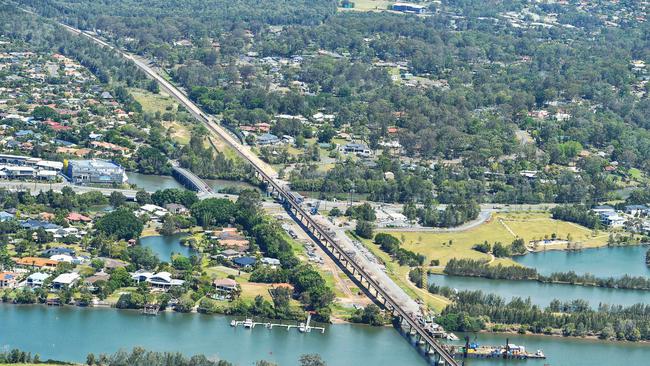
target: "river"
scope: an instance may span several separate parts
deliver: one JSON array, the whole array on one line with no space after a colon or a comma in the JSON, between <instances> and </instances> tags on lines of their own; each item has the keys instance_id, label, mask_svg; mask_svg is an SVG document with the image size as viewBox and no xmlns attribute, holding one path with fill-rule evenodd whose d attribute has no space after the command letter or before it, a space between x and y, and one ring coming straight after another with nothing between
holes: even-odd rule
<instances>
[{"instance_id":1,"label":"river","mask_svg":"<svg viewBox=\"0 0 650 366\"><path fill-rule=\"evenodd\" d=\"M225 359L239 365L253 365L256 360L264 359L283 365L297 365L298 356L307 353L319 353L330 366L403 366L423 366L428 364L397 331L388 327L379 328L357 325L327 325L325 334L318 333L302 334L295 330L257 328L250 330L229 327L230 317L196 314L162 313L155 317L142 316L137 312L102 308L50 307L32 305L24 306L0 304L0 349L18 348L39 354L42 359L47 358L83 362L87 353L109 353L138 346L157 351L178 351L187 355L204 354L211 358ZM606 342L568 338L491 334L470 335L471 340L484 345L503 345L508 337L511 343L526 346L530 352L541 348L549 358L545 360L511 361L495 360L467 360L465 366L510 365L543 366L582 366L605 365L612 366L645 365L650 357L650 346L646 344Z\"/></svg>"},{"instance_id":2,"label":"river","mask_svg":"<svg viewBox=\"0 0 650 366\"><path fill-rule=\"evenodd\" d=\"M175 188L184 188L184 186L171 176L151 175L142 174L135 172L127 172L128 183L133 184L147 191L151 192L164 189ZM216 193L226 188L247 189L256 189L253 185L245 182L214 179L203 179Z\"/></svg>"},{"instance_id":3,"label":"river","mask_svg":"<svg viewBox=\"0 0 650 366\"><path fill-rule=\"evenodd\" d=\"M545 354L547 359L519 361L515 360L483 359L469 359L465 361L465 366L503 366L507 365L538 366L594 366L598 365L615 366L647 365L650 358L650 345L641 343L621 342L605 342L596 340L528 335L524 336L512 334L481 334L477 335L469 334L471 342L475 340L481 345L505 345L507 338L510 344L522 345L526 347L527 351L534 353L537 349L541 349ZM458 333L459 338L463 338L464 334Z\"/></svg>"},{"instance_id":4,"label":"river","mask_svg":"<svg viewBox=\"0 0 650 366\"><path fill-rule=\"evenodd\" d=\"M543 275L548 275L553 272L561 272L574 271L579 274L591 273L597 277L620 277L625 274L632 276L650 276L650 267L645 264L645 256L648 246L627 246L625 247L607 247L596 249L587 249L575 252L567 251L547 251L527 254L523 256L517 256L512 259L527 267L534 268Z\"/></svg>"},{"instance_id":5,"label":"river","mask_svg":"<svg viewBox=\"0 0 650 366\"><path fill-rule=\"evenodd\" d=\"M139 245L150 248L159 258L162 261L171 262L171 258L174 253L184 255L182 256L188 257L195 252L194 250L188 246L183 246L180 242L183 237L188 235L184 233L179 233L169 236L161 236L159 235L143 237L139 239Z\"/></svg>"},{"instance_id":6,"label":"river","mask_svg":"<svg viewBox=\"0 0 650 366\"><path fill-rule=\"evenodd\" d=\"M510 300L512 297L531 298L532 303L545 307L554 299L564 301L578 299L586 299L592 307L597 307L599 303L630 305L638 303L648 303L650 299L650 292L646 291L614 289L608 288L578 286L561 284L551 284L532 281L494 280L482 278L438 275L429 275L429 283L446 286L460 290L480 290L487 293L493 293Z\"/></svg>"},{"instance_id":7,"label":"river","mask_svg":"<svg viewBox=\"0 0 650 366\"><path fill-rule=\"evenodd\" d=\"M112 309L95 309L68 307L0 305L0 349L17 348L39 354L41 359L48 358L84 362L87 353L109 353L138 346L157 351L178 351L187 355L204 354L209 357L224 359L239 365L252 365L255 361L263 359L283 365L297 365L299 356L306 353L319 353L330 366L346 365L356 366L369 365L426 365L425 360L392 328L377 328L355 325L329 325L325 334L317 333L302 334L295 330L256 328L252 330L229 327L229 317L196 314L162 313L155 317L144 316L134 311L123 311Z\"/></svg>"}]
</instances>

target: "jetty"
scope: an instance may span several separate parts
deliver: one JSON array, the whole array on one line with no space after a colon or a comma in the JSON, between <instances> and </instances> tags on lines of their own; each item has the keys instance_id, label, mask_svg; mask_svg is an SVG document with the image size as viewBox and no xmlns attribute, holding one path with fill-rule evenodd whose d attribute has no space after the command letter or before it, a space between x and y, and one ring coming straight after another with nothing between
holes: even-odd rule
<instances>
[{"instance_id":1,"label":"jetty","mask_svg":"<svg viewBox=\"0 0 650 366\"><path fill-rule=\"evenodd\" d=\"M310 324L311 320L311 314L308 315L306 322L302 322L297 325L276 323L266 322L256 322L249 318L240 321L236 320L232 320L230 324L233 327L237 327L242 326L247 329L252 329L258 326L262 326L270 330L274 328L286 328L287 332L293 328L298 329L302 333L308 333L314 330L324 333L326 329L323 327L313 326Z\"/></svg>"}]
</instances>

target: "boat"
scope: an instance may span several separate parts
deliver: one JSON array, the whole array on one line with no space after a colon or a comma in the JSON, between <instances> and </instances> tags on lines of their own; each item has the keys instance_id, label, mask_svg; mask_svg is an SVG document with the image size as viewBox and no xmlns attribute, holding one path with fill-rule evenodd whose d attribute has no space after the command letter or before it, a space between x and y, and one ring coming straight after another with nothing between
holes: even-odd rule
<instances>
[{"instance_id":1,"label":"boat","mask_svg":"<svg viewBox=\"0 0 650 366\"><path fill-rule=\"evenodd\" d=\"M447 333L446 336L447 341L448 340L457 341L460 339L453 333Z\"/></svg>"},{"instance_id":2,"label":"boat","mask_svg":"<svg viewBox=\"0 0 650 366\"><path fill-rule=\"evenodd\" d=\"M236 327L237 323L237 321L235 320L231 320L230 325L232 327Z\"/></svg>"},{"instance_id":3,"label":"boat","mask_svg":"<svg viewBox=\"0 0 650 366\"><path fill-rule=\"evenodd\" d=\"M252 319L248 318L243 322L244 329L245 328L251 328L253 327L253 323Z\"/></svg>"},{"instance_id":4,"label":"boat","mask_svg":"<svg viewBox=\"0 0 650 366\"><path fill-rule=\"evenodd\" d=\"M302 333L306 332L310 332L311 330L312 329L303 322L301 322L299 326L299 331Z\"/></svg>"}]
</instances>

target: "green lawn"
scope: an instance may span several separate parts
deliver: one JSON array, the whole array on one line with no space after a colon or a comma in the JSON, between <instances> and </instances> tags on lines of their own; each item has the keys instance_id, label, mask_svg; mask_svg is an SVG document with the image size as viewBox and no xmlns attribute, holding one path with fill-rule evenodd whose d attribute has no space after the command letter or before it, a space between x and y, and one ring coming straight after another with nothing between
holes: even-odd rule
<instances>
[{"instance_id":1,"label":"green lawn","mask_svg":"<svg viewBox=\"0 0 650 366\"><path fill-rule=\"evenodd\" d=\"M517 237L523 238L526 242L551 236L554 232L558 238L566 239L568 234L572 236L572 241L581 243L585 247L596 247L605 245L607 240L607 232L601 232L594 235L593 231L582 226L567 222L551 219L549 213L540 213L527 212L523 213L502 213L493 215L488 222L472 229L458 232L399 232L393 231L389 232L403 242L403 247L426 256L428 260L439 259L443 267L452 258L491 259L489 255L472 250L473 245L486 240L491 243L498 241L508 245ZM499 259L494 263L516 264L509 259Z\"/></svg>"}]
</instances>

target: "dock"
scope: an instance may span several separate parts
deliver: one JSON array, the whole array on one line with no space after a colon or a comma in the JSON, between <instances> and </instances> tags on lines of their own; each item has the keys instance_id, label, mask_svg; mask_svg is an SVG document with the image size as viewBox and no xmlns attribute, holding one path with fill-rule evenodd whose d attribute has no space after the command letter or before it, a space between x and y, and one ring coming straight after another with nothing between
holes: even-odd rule
<instances>
[{"instance_id":1,"label":"dock","mask_svg":"<svg viewBox=\"0 0 650 366\"><path fill-rule=\"evenodd\" d=\"M310 324L311 320L311 314L309 314L306 322L302 322L297 325L266 322L256 322L249 318L240 321L236 320L232 320L230 324L233 327L237 327L242 326L247 329L252 329L258 326L262 326L270 330L274 328L286 328L287 332L293 328L298 329L302 333L308 333L314 330L319 331L324 334L326 328L322 327L313 326Z\"/></svg>"}]
</instances>

